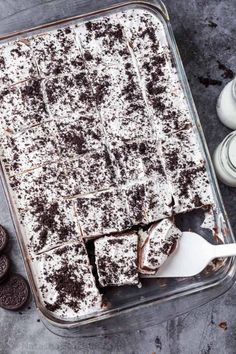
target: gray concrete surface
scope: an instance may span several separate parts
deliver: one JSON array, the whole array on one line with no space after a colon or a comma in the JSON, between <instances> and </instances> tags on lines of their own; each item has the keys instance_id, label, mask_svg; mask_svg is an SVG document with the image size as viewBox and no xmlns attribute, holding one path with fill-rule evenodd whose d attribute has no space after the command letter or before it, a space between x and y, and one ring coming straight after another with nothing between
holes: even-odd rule
<instances>
[{"instance_id":1,"label":"gray concrete surface","mask_svg":"<svg viewBox=\"0 0 236 354\"><path fill-rule=\"evenodd\" d=\"M39 319L33 303L21 312L12 313L0 309L0 354L53 353L131 353L150 354L154 353L175 354L207 354L211 353L224 354L236 354L236 285L224 295L208 304L162 324L142 329L109 335L105 335L99 338L67 339L58 337L52 334L47 330ZM166 4L169 10L174 31L196 104L211 154L217 145L229 132L217 119L215 111L216 99L221 89L228 79L222 77L223 71L218 68L218 60L236 72L236 0L166 0ZM73 0L0 0L0 33L5 33L10 31L29 27L58 18L77 14L85 10L87 5L97 1ZM9 214L1 189L0 190L0 222L9 230L12 239L10 252L14 261L14 266L17 271L23 273L23 264L15 237ZM222 195L234 230L236 233L236 219L235 215L236 195L236 189L231 189L225 186L221 186ZM206 87L199 82L198 76L214 78L222 81L222 85ZM227 329L221 329L218 324L223 321L227 321ZM116 1L103 1L99 0L98 5L108 4ZM214 22L217 26L212 27L210 20Z\"/></svg>"}]
</instances>

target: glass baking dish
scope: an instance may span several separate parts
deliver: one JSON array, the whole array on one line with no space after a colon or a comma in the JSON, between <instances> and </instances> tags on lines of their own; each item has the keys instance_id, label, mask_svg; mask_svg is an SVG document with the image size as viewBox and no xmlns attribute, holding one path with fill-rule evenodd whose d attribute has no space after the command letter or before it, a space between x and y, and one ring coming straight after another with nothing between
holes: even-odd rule
<instances>
[{"instance_id":1,"label":"glass baking dish","mask_svg":"<svg viewBox=\"0 0 236 354\"><path fill-rule=\"evenodd\" d=\"M85 336L102 334L106 331L110 333L155 324L180 314L211 300L226 291L234 282L235 270L234 259L220 260L213 263L202 273L192 278L168 279L143 279L143 288L123 287L110 290L109 300L112 304L112 307L98 314L88 316L75 321L65 321L55 318L43 305L40 300L27 253L26 247L14 204L9 189L3 166L1 164L1 172L4 189L10 208L11 214L22 253L29 281L36 305L46 326L54 333L65 336ZM88 7L88 13L57 21L19 32L5 35L0 37L1 42L22 38L66 25L80 22L127 9L136 8L145 9L155 15L163 24L180 80L189 105L193 124L197 129L199 139L213 191L215 204L214 213L215 224L213 229L201 228L207 210L198 210L190 213L182 219L181 214L178 218L178 222L183 230L190 228L194 231L198 232L213 243L221 242L228 243L235 242L234 238L222 201L203 133L180 57L172 31L167 10L162 2L158 0L147 0L145 1L130 1L119 3L110 7L101 9Z\"/></svg>"}]
</instances>

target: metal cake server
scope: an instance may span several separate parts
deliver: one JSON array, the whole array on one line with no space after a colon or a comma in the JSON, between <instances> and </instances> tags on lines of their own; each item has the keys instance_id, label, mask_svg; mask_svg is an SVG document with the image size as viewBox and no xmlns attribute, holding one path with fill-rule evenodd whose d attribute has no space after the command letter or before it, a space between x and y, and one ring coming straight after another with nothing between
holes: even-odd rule
<instances>
[{"instance_id":1,"label":"metal cake server","mask_svg":"<svg viewBox=\"0 0 236 354\"><path fill-rule=\"evenodd\" d=\"M155 275L155 277L159 278L174 277L186 277L193 276L201 272L212 260L216 258L225 257L236 256L236 243L217 245L212 245L201 236L193 232L183 232L181 239L178 242L178 246L175 251L171 254Z\"/></svg>"}]
</instances>

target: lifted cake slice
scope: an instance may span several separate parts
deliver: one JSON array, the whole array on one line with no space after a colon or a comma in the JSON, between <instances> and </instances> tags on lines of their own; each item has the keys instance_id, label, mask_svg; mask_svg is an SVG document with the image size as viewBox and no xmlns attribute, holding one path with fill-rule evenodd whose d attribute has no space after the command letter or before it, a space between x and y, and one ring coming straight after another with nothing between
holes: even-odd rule
<instances>
[{"instance_id":1,"label":"lifted cake slice","mask_svg":"<svg viewBox=\"0 0 236 354\"><path fill-rule=\"evenodd\" d=\"M125 233L118 235L105 236L95 240L95 258L96 264L99 280L100 285L103 287L108 286L112 286L135 285L139 283L137 268L137 256L138 238L137 233Z\"/></svg>"},{"instance_id":2,"label":"lifted cake slice","mask_svg":"<svg viewBox=\"0 0 236 354\"><path fill-rule=\"evenodd\" d=\"M142 235L142 244L140 245L139 256L139 271L144 274L155 274L159 267L163 264L174 249L178 240L181 236L181 232L174 224L170 219L164 219L159 222L152 225L147 232L144 239Z\"/></svg>"},{"instance_id":3,"label":"lifted cake slice","mask_svg":"<svg viewBox=\"0 0 236 354\"><path fill-rule=\"evenodd\" d=\"M102 298L96 286L84 245L80 242L76 242L61 246L38 256L34 257L32 265L35 273L35 278L38 286L40 298L47 310L51 312L55 317L66 320L71 320L102 310Z\"/></svg>"}]
</instances>

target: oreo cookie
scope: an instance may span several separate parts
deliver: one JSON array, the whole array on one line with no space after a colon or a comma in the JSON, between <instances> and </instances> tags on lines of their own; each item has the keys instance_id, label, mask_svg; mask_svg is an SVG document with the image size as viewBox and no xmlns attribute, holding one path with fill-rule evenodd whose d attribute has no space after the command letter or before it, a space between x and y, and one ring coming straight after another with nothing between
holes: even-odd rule
<instances>
[{"instance_id":1,"label":"oreo cookie","mask_svg":"<svg viewBox=\"0 0 236 354\"><path fill-rule=\"evenodd\" d=\"M6 246L8 240L8 236L6 231L0 224L0 251L1 253Z\"/></svg>"},{"instance_id":2,"label":"oreo cookie","mask_svg":"<svg viewBox=\"0 0 236 354\"><path fill-rule=\"evenodd\" d=\"M27 282L21 275L17 274L11 274L6 281L5 281L1 284L0 285L0 307L1 307L8 310L17 310L21 308L27 302L29 295L29 287Z\"/></svg>"},{"instance_id":3,"label":"oreo cookie","mask_svg":"<svg viewBox=\"0 0 236 354\"><path fill-rule=\"evenodd\" d=\"M1 256L0 254L0 282L2 282L6 277L8 273L10 266L10 261L8 257L6 255L2 254Z\"/></svg>"}]
</instances>

